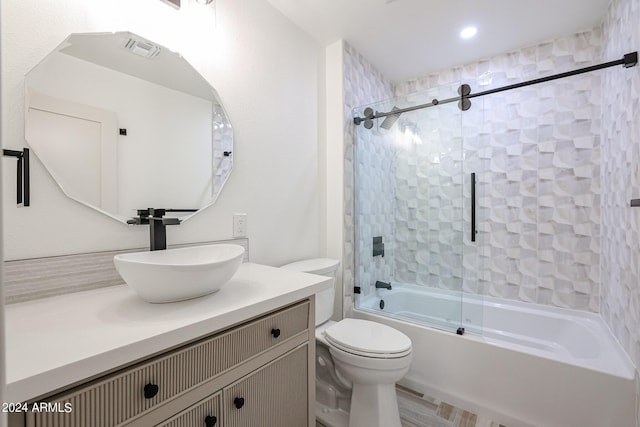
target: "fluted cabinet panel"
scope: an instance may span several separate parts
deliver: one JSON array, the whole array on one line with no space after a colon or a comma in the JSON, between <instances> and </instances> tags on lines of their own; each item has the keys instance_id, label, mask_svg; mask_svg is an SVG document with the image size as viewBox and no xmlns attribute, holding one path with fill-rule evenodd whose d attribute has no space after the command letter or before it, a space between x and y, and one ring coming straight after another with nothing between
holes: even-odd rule
<instances>
[{"instance_id":1,"label":"fluted cabinet panel","mask_svg":"<svg viewBox=\"0 0 640 427\"><path fill-rule=\"evenodd\" d=\"M222 420L221 411L221 391L214 395L198 403L172 418L156 426L159 427L207 427L211 426L220 427L224 425ZM209 418L209 424L206 423L207 418Z\"/></svg>"},{"instance_id":2,"label":"fluted cabinet panel","mask_svg":"<svg viewBox=\"0 0 640 427\"><path fill-rule=\"evenodd\" d=\"M272 426L303 427L308 425L308 402L306 374L307 370L307 357L308 346L304 345L288 353L233 385L223 390L223 407L226 427ZM243 405L238 405L236 399L243 399Z\"/></svg>"}]
</instances>

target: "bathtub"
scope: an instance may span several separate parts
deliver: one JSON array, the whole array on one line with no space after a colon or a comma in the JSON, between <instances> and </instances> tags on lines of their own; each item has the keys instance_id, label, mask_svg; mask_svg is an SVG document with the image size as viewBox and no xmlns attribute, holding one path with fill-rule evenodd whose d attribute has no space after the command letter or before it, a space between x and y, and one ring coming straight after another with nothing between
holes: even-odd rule
<instances>
[{"instance_id":1,"label":"bathtub","mask_svg":"<svg viewBox=\"0 0 640 427\"><path fill-rule=\"evenodd\" d=\"M394 285L392 290L381 289L359 301L353 317L385 323L405 333L413 340L414 362L403 384L418 391L435 392L466 405L499 421L503 420L510 427L528 426L543 427L610 427L635 426L635 370L631 362L600 317L591 313L466 294L461 305L460 294L421 288L413 285ZM462 337L454 332L460 324L466 330ZM448 330L432 328L428 324Z\"/></svg>"}]
</instances>

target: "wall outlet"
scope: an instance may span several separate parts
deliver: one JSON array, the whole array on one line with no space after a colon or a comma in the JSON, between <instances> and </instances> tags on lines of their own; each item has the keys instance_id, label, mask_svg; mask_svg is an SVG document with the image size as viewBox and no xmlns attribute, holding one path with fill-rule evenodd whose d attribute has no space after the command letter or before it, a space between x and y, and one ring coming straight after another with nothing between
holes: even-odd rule
<instances>
[{"instance_id":1,"label":"wall outlet","mask_svg":"<svg viewBox=\"0 0 640 427\"><path fill-rule=\"evenodd\" d=\"M247 213L237 213L233 215L233 237L236 238L247 237Z\"/></svg>"}]
</instances>

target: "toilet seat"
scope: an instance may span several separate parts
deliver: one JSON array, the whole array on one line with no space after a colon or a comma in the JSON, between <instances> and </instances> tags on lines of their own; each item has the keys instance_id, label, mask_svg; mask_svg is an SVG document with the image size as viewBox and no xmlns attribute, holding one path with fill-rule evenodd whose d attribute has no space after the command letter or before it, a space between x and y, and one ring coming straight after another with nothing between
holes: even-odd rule
<instances>
[{"instance_id":1,"label":"toilet seat","mask_svg":"<svg viewBox=\"0 0 640 427\"><path fill-rule=\"evenodd\" d=\"M327 328L324 332L324 337L329 344L343 351L356 355L369 358L379 358L383 359L396 358L400 358L408 355L412 352L411 340L404 334L386 325L365 320L348 318L338 322Z\"/></svg>"}]
</instances>

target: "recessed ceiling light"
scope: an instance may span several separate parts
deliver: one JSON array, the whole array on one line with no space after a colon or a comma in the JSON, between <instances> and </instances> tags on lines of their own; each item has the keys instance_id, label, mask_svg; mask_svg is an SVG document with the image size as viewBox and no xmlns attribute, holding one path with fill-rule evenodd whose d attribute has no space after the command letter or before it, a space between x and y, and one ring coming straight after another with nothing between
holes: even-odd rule
<instances>
[{"instance_id":1,"label":"recessed ceiling light","mask_svg":"<svg viewBox=\"0 0 640 427\"><path fill-rule=\"evenodd\" d=\"M477 34L477 27L473 26L468 26L463 29L460 33L460 37L464 39L469 39L473 37Z\"/></svg>"}]
</instances>

